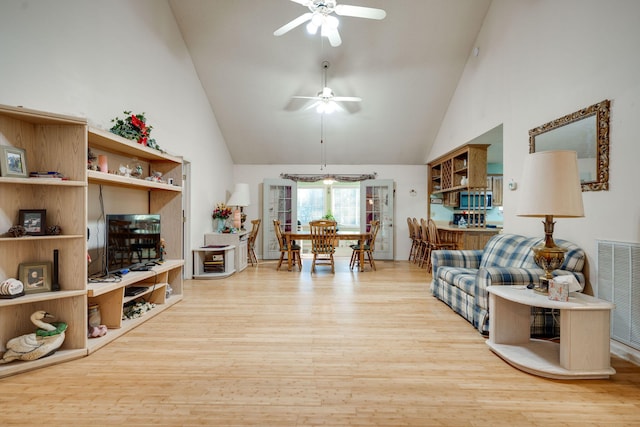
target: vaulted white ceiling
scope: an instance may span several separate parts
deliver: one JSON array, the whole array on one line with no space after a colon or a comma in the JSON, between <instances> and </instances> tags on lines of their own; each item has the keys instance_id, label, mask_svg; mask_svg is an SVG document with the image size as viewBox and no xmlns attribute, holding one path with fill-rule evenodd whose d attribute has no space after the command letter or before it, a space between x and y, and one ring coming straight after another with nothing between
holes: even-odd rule
<instances>
[{"instance_id":1,"label":"vaulted white ceiling","mask_svg":"<svg viewBox=\"0 0 640 427\"><path fill-rule=\"evenodd\" d=\"M308 35L303 25L280 37L272 35L276 29L307 11L305 7L289 0L170 0L171 6L234 162L238 164L320 164L321 117L313 109L305 110L308 101L290 98L295 95L315 95L322 87L322 61L328 61L327 84L339 96L357 96L362 98L362 103L343 103L346 111L324 116L324 138L327 164L424 164L468 57L472 54L475 40L491 0L339 0L338 3L385 9L388 15L382 21L340 16L341 47L331 47L326 38Z\"/></svg>"}]
</instances>

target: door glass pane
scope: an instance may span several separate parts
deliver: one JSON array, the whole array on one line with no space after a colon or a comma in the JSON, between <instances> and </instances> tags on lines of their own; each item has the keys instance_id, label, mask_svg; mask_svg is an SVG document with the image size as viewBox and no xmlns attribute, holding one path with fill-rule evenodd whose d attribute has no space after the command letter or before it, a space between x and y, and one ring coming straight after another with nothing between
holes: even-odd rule
<instances>
[{"instance_id":1,"label":"door glass pane","mask_svg":"<svg viewBox=\"0 0 640 427\"><path fill-rule=\"evenodd\" d=\"M359 228L360 220L360 188L358 187L353 188L345 187L334 187L332 190L332 213L338 223L342 226L352 228Z\"/></svg>"}]
</instances>

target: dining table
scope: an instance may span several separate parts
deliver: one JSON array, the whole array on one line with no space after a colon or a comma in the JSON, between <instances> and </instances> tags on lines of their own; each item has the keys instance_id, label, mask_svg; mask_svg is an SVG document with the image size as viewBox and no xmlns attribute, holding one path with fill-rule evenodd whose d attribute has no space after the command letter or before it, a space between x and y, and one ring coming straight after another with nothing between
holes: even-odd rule
<instances>
[{"instance_id":1,"label":"dining table","mask_svg":"<svg viewBox=\"0 0 640 427\"><path fill-rule=\"evenodd\" d=\"M282 234L286 241L288 252L288 270L292 271L292 242L298 240L311 240L312 236L310 232L300 231L283 231ZM339 231L336 232L336 240L357 240L361 248L372 235L368 232ZM364 271L364 251L359 251L359 261L360 271Z\"/></svg>"}]
</instances>

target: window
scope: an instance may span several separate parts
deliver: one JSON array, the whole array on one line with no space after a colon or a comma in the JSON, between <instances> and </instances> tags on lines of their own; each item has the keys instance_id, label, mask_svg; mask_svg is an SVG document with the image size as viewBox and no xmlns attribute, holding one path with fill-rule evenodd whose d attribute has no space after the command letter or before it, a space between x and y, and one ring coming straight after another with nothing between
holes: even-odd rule
<instances>
[{"instance_id":1,"label":"window","mask_svg":"<svg viewBox=\"0 0 640 427\"><path fill-rule=\"evenodd\" d=\"M360 187L349 187L333 186L332 189L331 211L339 224L346 227L350 227L359 228L360 220Z\"/></svg>"},{"instance_id":2,"label":"window","mask_svg":"<svg viewBox=\"0 0 640 427\"><path fill-rule=\"evenodd\" d=\"M323 186L318 187L299 187L297 193L297 210L298 220L301 225L308 225L309 221L313 220L320 219L326 214L325 205L325 190Z\"/></svg>"}]
</instances>

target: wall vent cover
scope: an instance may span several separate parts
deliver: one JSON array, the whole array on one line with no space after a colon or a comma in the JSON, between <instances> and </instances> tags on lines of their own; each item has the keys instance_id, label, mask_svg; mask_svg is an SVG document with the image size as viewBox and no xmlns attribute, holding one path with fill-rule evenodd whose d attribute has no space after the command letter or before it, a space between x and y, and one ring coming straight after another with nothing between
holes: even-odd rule
<instances>
[{"instance_id":1,"label":"wall vent cover","mask_svg":"<svg viewBox=\"0 0 640 427\"><path fill-rule=\"evenodd\" d=\"M596 297L615 303L616 308L612 311L611 326L611 338L640 351L640 243L632 243L597 240L597 264L598 268Z\"/></svg>"}]
</instances>

